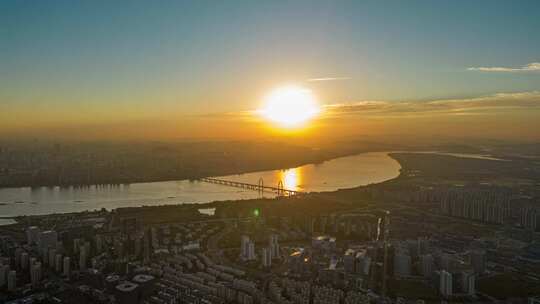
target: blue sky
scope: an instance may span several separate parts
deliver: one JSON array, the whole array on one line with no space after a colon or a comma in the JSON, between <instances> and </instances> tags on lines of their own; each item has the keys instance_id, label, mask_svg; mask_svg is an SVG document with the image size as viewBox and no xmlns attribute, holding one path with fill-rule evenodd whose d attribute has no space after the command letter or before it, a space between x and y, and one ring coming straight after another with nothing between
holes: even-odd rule
<instances>
[{"instance_id":1,"label":"blue sky","mask_svg":"<svg viewBox=\"0 0 540 304\"><path fill-rule=\"evenodd\" d=\"M112 121L120 111L131 117L165 115L163 111L193 114L248 110L257 107L262 96L274 87L287 83L298 83L309 87L327 104L373 100L396 101L470 97L500 93L540 91L540 71L489 71L467 70L472 67L500 67L517 68L540 61L540 1L493 1L0 1L0 108L6 113L32 109L47 112L45 116L58 119L77 111L86 111ZM342 78L331 81L307 82L307 78Z\"/></svg>"}]
</instances>

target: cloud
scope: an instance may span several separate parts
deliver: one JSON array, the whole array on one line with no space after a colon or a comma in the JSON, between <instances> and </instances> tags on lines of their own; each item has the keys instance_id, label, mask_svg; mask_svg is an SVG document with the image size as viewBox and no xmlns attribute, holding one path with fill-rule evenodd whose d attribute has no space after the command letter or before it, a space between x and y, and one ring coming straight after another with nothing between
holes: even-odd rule
<instances>
[{"instance_id":1,"label":"cloud","mask_svg":"<svg viewBox=\"0 0 540 304\"><path fill-rule=\"evenodd\" d=\"M355 117L388 118L442 116L503 115L512 111L540 111L540 91L530 91L528 92L504 93L468 98L462 98L427 100L386 101L376 100L368 100L329 104L323 105L322 118L336 118ZM256 122L261 120L257 110L245 110L247 111L223 112L187 116L183 117L191 121L236 122L240 121L249 122Z\"/></svg>"},{"instance_id":2,"label":"cloud","mask_svg":"<svg viewBox=\"0 0 540 304\"><path fill-rule=\"evenodd\" d=\"M325 105L325 109L328 114L332 116L351 115L400 116L436 115L438 114L449 115L459 115L488 114L503 110L516 109L540 109L540 91L533 91L531 92L507 93L501 93L479 97L458 99L446 99L426 101L403 101L399 102L381 101L366 101L338 104Z\"/></svg>"},{"instance_id":3,"label":"cloud","mask_svg":"<svg viewBox=\"0 0 540 304\"><path fill-rule=\"evenodd\" d=\"M322 77L320 78L313 78L307 79L308 82L312 82L329 81L336 81L345 80L349 80L352 78L348 77Z\"/></svg>"},{"instance_id":4,"label":"cloud","mask_svg":"<svg viewBox=\"0 0 540 304\"><path fill-rule=\"evenodd\" d=\"M493 72L529 72L540 71L540 62L533 62L524 66L516 68L506 67L470 67L466 70L472 71Z\"/></svg>"}]
</instances>

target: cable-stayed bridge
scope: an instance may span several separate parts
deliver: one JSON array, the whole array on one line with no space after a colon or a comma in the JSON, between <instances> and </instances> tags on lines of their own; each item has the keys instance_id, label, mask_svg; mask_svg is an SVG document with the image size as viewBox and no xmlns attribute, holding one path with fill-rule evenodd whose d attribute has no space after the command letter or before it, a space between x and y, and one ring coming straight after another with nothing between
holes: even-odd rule
<instances>
[{"instance_id":1,"label":"cable-stayed bridge","mask_svg":"<svg viewBox=\"0 0 540 304\"><path fill-rule=\"evenodd\" d=\"M199 179L199 181L216 184L239 188L248 189L260 192L260 193L267 192L277 193L278 196L292 196L297 195L305 193L303 192L284 188L282 181L279 181L277 187L269 186L265 186L262 177L257 184L246 183L240 182L221 179L215 178L205 177Z\"/></svg>"}]
</instances>

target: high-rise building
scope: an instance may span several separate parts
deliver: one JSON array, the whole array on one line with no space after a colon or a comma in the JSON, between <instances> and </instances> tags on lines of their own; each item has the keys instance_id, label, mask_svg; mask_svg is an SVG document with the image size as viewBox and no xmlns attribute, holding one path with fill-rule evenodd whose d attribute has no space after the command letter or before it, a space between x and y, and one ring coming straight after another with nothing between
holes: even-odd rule
<instances>
[{"instance_id":1,"label":"high-rise building","mask_svg":"<svg viewBox=\"0 0 540 304\"><path fill-rule=\"evenodd\" d=\"M45 255L48 255L48 249L51 248L56 248L58 240L57 232L56 231L48 230L49 231L44 231L39 234L39 244L40 252ZM48 262L48 259L44 259L44 262Z\"/></svg>"},{"instance_id":2,"label":"high-rise building","mask_svg":"<svg viewBox=\"0 0 540 304\"><path fill-rule=\"evenodd\" d=\"M96 235L95 239L96 247L96 254L99 254L103 252L104 246L104 240L102 235Z\"/></svg>"},{"instance_id":3,"label":"high-rise building","mask_svg":"<svg viewBox=\"0 0 540 304\"><path fill-rule=\"evenodd\" d=\"M21 264L21 258L22 254L24 251L21 247L17 247L19 248L16 248L14 253L15 257L15 263L16 267L19 267Z\"/></svg>"},{"instance_id":4,"label":"high-rise building","mask_svg":"<svg viewBox=\"0 0 540 304\"><path fill-rule=\"evenodd\" d=\"M537 208L531 207L525 207L518 209L519 222L521 227L534 231L539 231L540 229L540 212Z\"/></svg>"},{"instance_id":5,"label":"high-rise building","mask_svg":"<svg viewBox=\"0 0 540 304\"><path fill-rule=\"evenodd\" d=\"M90 242L87 241L79 245L79 270L84 271L87 269L88 262L90 257L91 248L90 246Z\"/></svg>"},{"instance_id":6,"label":"high-rise building","mask_svg":"<svg viewBox=\"0 0 540 304\"><path fill-rule=\"evenodd\" d=\"M250 241L249 237L247 235L243 235L241 238L241 257L245 258L246 257L248 256L249 245Z\"/></svg>"},{"instance_id":7,"label":"high-rise building","mask_svg":"<svg viewBox=\"0 0 540 304\"><path fill-rule=\"evenodd\" d=\"M134 240L134 253L136 257L140 257L143 250L143 241L144 237L136 236Z\"/></svg>"},{"instance_id":8,"label":"high-rise building","mask_svg":"<svg viewBox=\"0 0 540 304\"><path fill-rule=\"evenodd\" d=\"M85 241L87 242L84 242L83 246L86 253L87 257L91 257L91 243L89 241Z\"/></svg>"},{"instance_id":9,"label":"high-rise building","mask_svg":"<svg viewBox=\"0 0 540 304\"><path fill-rule=\"evenodd\" d=\"M33 265L37 262L37 259L34 257L30 257L28 267L29 270L31 270Z\"/></svg>"},{"instance_id":10,"label":"high-rise building","mask_svg":"<svg viewBox=\"0 0 540 304\"><path fill-rule=\"evenodd\" d=\"M409 239L405 241L405 243L407 246L409 256L410 256L413 258L415 258L419 256L420 255L419 246L419 242L420 241L416 240Z\"/></svg>"},{"instance_id":11,"label":"high-rise building","mask_svg":"<svg viewBox=\"0 0 540 304\"><path fill-rule=\"evenodd\" d=\"M281 255L280 256L280 251L279 238L277 234L271 234L270 236L269 243L269 247L271 251L272 259L279 259Z\"/></svg>"},{"instance_id":12,"label":"high-rise building","mask_svg":"<svg viewBox=\"0 0 540 304\"><path fill-rule=\"evenodd\" d=\"M48 258L48 267L51 269L55 269L56 254L56 250L55 248L51 248L49 249Z\"/></svg>"},{"instance_id":13,"label":"high-rise building","mask_svg":"<svg viewBox=\"0 0 540 304\"><path fill-rule=\"evenodd\" d=\"M125 249L123 241L119 238L116 238L114 241L114 247L115 255L119 258L123 258L124 256Z\"/></svg>"},{"instance_id":14,"label":"high-rise building","mask_svg":"<svg viewBox=\"0 0 540 304\"><path fill-rule=\"evenodd\" d=\"M420 255L424 255L430 252L430 241L429 239L425 237L422 237L417 239L419 240L417 241L418 245L418 254Z\"/></svg>"},{"instance_id":15,"label":"high-rise building","mask_svg":"<svg viewBox=\"0 0 540 304\"><path fill-rule=\"evenodd\" d=\"M387 283L388 261L388 245L390 230L390 211L386 211L385 213L384 220L382 220L383 226L384 226L383 231L383 246L384 250L383 255L383 267L382 282L381 293L384 298L386 295ZM381 221L378 222L381 223Z\"/></svg>"},{"instance_id":16,"label":"high-rise building","mask_svg":"<svg viewBox=\"0 0 540 304\"><path fill-rule=\"evenodd\" d=\"M81 249L79 255L79 270L81 271L85 271L87 268L87 256L85 247L81 247Z\"/></svg>"},{"instance_id":17,"label":"high-rise building","mask_svg":"<svg viewBox=\"0 0 540 304\"><path fill-rule=\"evenodd\" d=\"M312 235L315 229L315 218L314 218L311 216L306 216L299 219L302 222L300 222L303 227L303 231L308 234Z\"/></svg>"},{"instance_id":18,"label":"high-rise building","mask_svg":"<svg viewBox=\"0 0 540 304\"><path fill-rule=\"evenodd\" d=\"M138 274L133 277L132 280L135 284L139 285L139 291L140 289L139 295L141 299L145 299L148 298L154 293L156 280L154 276L142 274Z\"/></svg>"},{"instance_id":19,"label":"high-rise building","mask_svg":"<svg viewBox=\"0 0 540 304\"><path fill-rule=\"evenodd\" d=\"M355 273L364 275L368 275L370 270L371 262L371 258L367 254L367 250L360 250L348 249L345 253L343 260L344 268L345 272L350 273Z\"/></svg>"},{"instance_id":20,"label":"high-rise building","mask_svg":"<svg viewBox=\"0 0 540 304\"><path fill-rule=\"evenodd\" d=\"M11 263L11 262L9 257L0 257L0 265L10 265Z\"/></svg>"},{"instance_id":21,"label":"high-rise building","mask_svg":"<svg viewBox=\"0 0 540 304\"><path fill-rule=\"evenodd\" d=\"M363 275L368 275L370 270L371 264L371 258L368 256L367 251L356 252L356 272Z\"/></svg>"},{"instance_id":22,"label":"high-rise building","mask_svg":"<svg viewBox=\"0 0 540 304\"><path fill-rule=\"evenodd\" d=\"M319 226L319 232L323 234L326 232L326 229L328 218L329 217L323 216L320 217Z\"/></svg>"},{"instance_id":23,"label":"high-rise building","mask_svg":"<svg viewBox=\"0 0 540 304\"><path fill-rule=\"evenodd\" d=\"M432 255L430 254L425 254L420 256L419 262L418 267L419 265L419 274L425 277L429 277L433 272L434 263L434 259Z\"/></svg>"},{"instance_id":24,"label":"high-rise building","mask_svg":"<svg viewBox=\"0 0 540 304\"><path fill-rule=\"evenodd\" d=\"M345 253L345 254L343 258L344 270L348 273L355 273L356 271L356 251L352 249L348 249Z\"/></svg>"},{"instance_id":25,"label":"high-rise building","mask_svg":"<svg viewBox=\"0 0 540 304\"><path fill-rule=\"evenodd\" d=\"M407 253L398 251L394 256L394 275L399 277L402 276L410 276L411 274L411 258Z\"/></svg>"},{"instance_id":26,"label":"high-rise building","mask_svg":"<svg viewBox=\"0 0 540 304\"><path fill-rule=\"evenodd\" d=\"M247 260L254 260L256 258L255 251L255 246L254 242L250 241L248 247L248 251Z\"/></svg>"},{"instance_id":27,"label":"high-rise building","mask_svg":"<svg viewBox=\"0 0 540 304\"><path fill-rule=\"evenodd\" d=\"M82 240L79 238L75 238L73 241L73 252L75 253L79 253L80 247L82 243Z\"/></svg>"},{"instance_id":28,"label":"high-rise building","mask_svg":"<svg viewBox=\"0 0 540 304\"><path fill-rule=\"evenodd\" d=\"M0 251L4 251L4 252L8 251L9 244L11 243L11 238L8 236L3 235L1 236L0 237Z\"/></svg>"},{"instance_id":29,"label":"high-rise building","mask_svg":"<svg viewBox=\"0 0 540 304\"><path fill-rule=\"evenodd\" d=\"M70 268L71 262L70 257L64 257L63 262L63 275L69 278L71 271L70 273Z\"/></svg>"},{"instance_id":30,"label":"high-rise building","mask_svg":"<svg viewBox=\"0 0 540 304\"><path fill-rule=\"evenodd\" d=\"M453 292L453 281L452 274L447 271L443 270L439 272L439 282L440 280L439 290L442 296L447 297L448 297L452 296Z\"/></svg>"},{"instance_id":31,"label":"high-rise building","mask_svg":"<svg viewBox=\"0 0 540 304\"><path fill-rule=\"evenodd\" d=\"M4 285L6 285L7 279L8 274L10 270L8 265L0 265L0 289L3 288Z\"/></svg>"},{"instance_id":32,"label":"high-rise building","mask_svg":"<svg viewBox=\"0 0 540 304\"><path fill-rule=\"evenodd\" d=\"M31 226L26 229L26 233L27 241L28 245L37 244L39 239L40 229L36 226Z\"/></svg>"},{"instance_id":33,"label":"high-rise building","mask_svg":"<svg viewBox=\"0 0 540 304\"><path fill-rule=\"evenodd\" d=\"M463 293L465 293L469 295L473 295L476 293L475 282L476 278L474 273L469 271L466 271L462 272L462 288Z\"/></svg>"},{"instance_id":34,"label":"high-rise building","mask_svg":"<svg viewBox=\"0 0 540 304\"><path fill-rule=\"evenodd\" d=\"M455 269L458 262L456 258L453 254L443 253L440 256L440 268L449 272L453 272Z\"/></svg>"},{"instance_id":35,"label":"high-rise building","mask_svg":"<svg viewBox=\"0 0 540 304\"><path fill-rule=\"evenodd\" d=\"M8 291L12 292L13 290L14 292L17 286L17 278L16 271L14 270L9 271L7 278L8 290Z\"/></svg>"},{"instance_id":36,"label":"high-rise building","mask_svg":"<svg viewBox=\"0 0 540 304\"><path fill-rule=\"evenodd\" d=\"M41 253L41 262L42 260L43 264L48 265L49 260L48 259L48 255L49 249L47 248L45 248L40 251Z\"/></svg>"},{"instance_id":37,"label":"high-rise building","mask_svg":"<svg viewBox=\"0 0 540 304\"><path fill-rule=\"evenodd\" d=\"M255 258L255 246L248 236L244 235L241 239L241 256L242 260L247 261L254 260Z\"/></svg>"},{"instance_id":38,"label":"high-rise building","mask_svg":"<svg viewBox=\"0 0 540 304\"><path fill-rule=\"evenodd\" d=\"M21 259L20 264L21 269L26 270L28 269L29 265L29 254L27 252L23 252L21 255Z\"/></svg>"},{"instance_id":39,"label":"high-rise building","mask_svg":"<svg viewBox=\"0 0 540 304\"><path fill-rule=\"evenodd\" d=\"M486 255L484 250L473 250L469 252L469 256L471 265L476 273L478 274L482 274L485 272L486 264Z\"/></svg>"},{"instance_id":40,"label":"high-rise building","mask_svg":"<svg viewBox=\"0 0 540 304\"><path fill-rule=\"evenodd\" d=\"M58 253L57 252L55 259L55 270L57 273L61 273L62 271L62 262L63 264L62 254Z\"/></svg>"},{"instance_id":41,"label":"high-rise building","mask_svg":"<svg viewBox=\"0 0 540 304\"><path fill-rule=\"evenodd\" d=\"M34 288L38 287L42 277L42 269L41 264L42 263L38 262L31 266L31 269L30 274L32 287Z\"/></svg>"},{"instance_id":42,"label":"high-rise building","mask_svg":"<svg viewBox=\"0 0 540 304\"><path fill-rule=\"evenodd\" d=\"M121 304L125 304L138 303L139 301L139 285L131 282L125 282L120 284L115 288L115 297L118 303Z\"/></svg>"},{"instance_id":43,"label":"high-rise building","mask_svg":"<svg viewBox=\"0 0 540 304\"><path fill-rule=\"evenodd\" d=\"M262 265L264 268L268 268L271 267L272 261L272 252L271 248L265 247L266 248L262 248L261 256L262 260Z\"/></svg>"},{"instance_id":44,"label":"high-rise building","mask_svg":"<svg viewBox=\"0 0 540 304\"><path fill-rule=\"evenodd\" d=\"M147 229L144 233L143 240L143 249L144 261L148 263L150 260L153 251L152 236L152 231L151 229Z\"/></svg>"}]
</instances>

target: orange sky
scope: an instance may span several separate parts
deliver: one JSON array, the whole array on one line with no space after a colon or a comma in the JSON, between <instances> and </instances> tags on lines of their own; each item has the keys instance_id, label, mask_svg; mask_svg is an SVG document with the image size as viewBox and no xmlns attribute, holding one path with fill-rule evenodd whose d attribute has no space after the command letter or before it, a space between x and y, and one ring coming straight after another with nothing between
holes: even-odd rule
<instances>
[{"instance_id":1,"label":"orange sky","mask_svg":"<svg viewBox=\"0 0 540 304\"><path fill-rule=\"evenodd\" d=\"M441 137L456 138L484 138L522 140L540 140L540 92L526 92L522 93L497 94L474 98L421 101L388 102L380 101L364 101L325 105L320 116L308 123L302 128L293 130L285 129L263 119L251 111L209 114L203 115L188 115L165 113L158 115L152 113L146 116L126 115L122 121L114 120L89 112L85 119L65 113L66 121L56 121L54 117L36 117L34 122L26 120L17 121L17 117L4 117L0 122L0 136L5 137L21 136L60 139L91 140L96 139L134 140L221 139L258 140L271 139L301 139L305 141L353 137L364 138L393 136L400 135L419 138Z\"/></svg>"}]
</instances>

